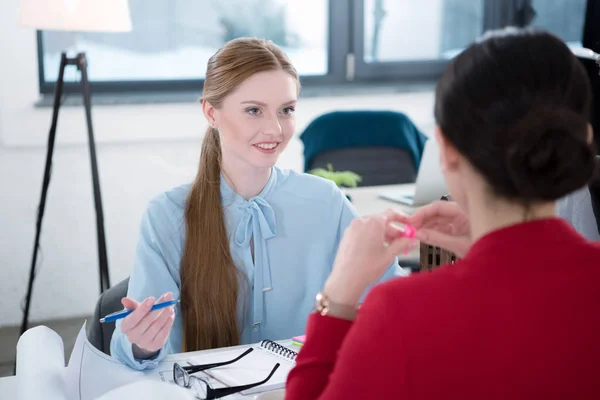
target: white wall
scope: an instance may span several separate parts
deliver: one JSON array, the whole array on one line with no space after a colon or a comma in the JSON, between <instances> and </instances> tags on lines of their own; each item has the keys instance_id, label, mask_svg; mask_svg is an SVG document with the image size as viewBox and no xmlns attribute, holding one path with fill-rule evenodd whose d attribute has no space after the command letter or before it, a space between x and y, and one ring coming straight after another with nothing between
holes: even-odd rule
<instances>
[{"instance_id":1,"label":"white wall","mask_svg":"<svg viewBox=\"0 0 600 400\"><path fill-rule=\"evenodd\" d=\"M126 277L132 264L140 219L148 200L159 192L192 179L198 160L201 136L206 126L197 103L135 106L101 106L94 108L93 113L103 197L109 265L113 284ZM0 247L0 325L19 324L22 315L19 304L26 290L45 158L45 149L51 114L51 109L34 109L33 104L38 95L35 32L17 26L17 0L0 5L0 67ZM44 221L41 267L35 282L31 315L32 321L88 315L92 313L99 292L95 228L89 158L86 145L86 131L82 107L65 107L59 119L57 146L54 156L53 171ZM324 112L335 109L392 109L406 112L427 135L432 131L432 92L407 94L310 98L301 101L298 112L298 132L302 130L311 119ZM301 142L296 138L281 159L280 166L301 170L303 163Z\"/></svg>"}]
</instances>

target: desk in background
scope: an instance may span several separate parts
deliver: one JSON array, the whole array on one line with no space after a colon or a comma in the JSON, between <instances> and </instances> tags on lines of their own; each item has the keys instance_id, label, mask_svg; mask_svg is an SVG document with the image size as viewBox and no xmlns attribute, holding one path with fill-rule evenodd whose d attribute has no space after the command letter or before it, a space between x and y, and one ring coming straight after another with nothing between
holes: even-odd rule
<instances>
[{"instance_id":1,"label":"desk in background","mask_svg":"<svg viewBox=\"0 0 600 400\"><path fill-rule=\"evenodd\" d=\"M416 209L416 207L409 206L379 198L379 193L392 190L402 193L410 194L414 193L415 188L415 184L401 184L397 185L374 186L344 189L344 192L351 197L352 203L360 215L365 216L383 212L389 209L394 209L409 214L413 213Z\"/></svg>"}]
</instances>

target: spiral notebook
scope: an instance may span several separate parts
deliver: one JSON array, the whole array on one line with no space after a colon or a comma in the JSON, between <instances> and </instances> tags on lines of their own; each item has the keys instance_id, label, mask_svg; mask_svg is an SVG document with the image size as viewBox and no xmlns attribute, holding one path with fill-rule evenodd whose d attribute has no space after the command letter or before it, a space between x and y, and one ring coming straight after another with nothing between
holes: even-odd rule
<instances>
[{"instance_id":1,"label":"spiral notebook","mask_svg":"<svg viewBox=\"0 0 600 400\"><path fill-rule=\"evenodd\" d=\"M269 340L265 340L260 343L252 346L254 350L237 362L220 368L214 368L203 372L212 378L213 384L217 382L222 386L228 387L249 384L263 380L268 376L275 364L279 362L280 366L270 380L262 385L241 393L246 395L285 388L288 374L295 364L296 352L278 343ZM193 364L203 364L224 361L235 358L245 351L245 349L237 349L203 355L189 360Z\"/></svg>"}]
</instances>

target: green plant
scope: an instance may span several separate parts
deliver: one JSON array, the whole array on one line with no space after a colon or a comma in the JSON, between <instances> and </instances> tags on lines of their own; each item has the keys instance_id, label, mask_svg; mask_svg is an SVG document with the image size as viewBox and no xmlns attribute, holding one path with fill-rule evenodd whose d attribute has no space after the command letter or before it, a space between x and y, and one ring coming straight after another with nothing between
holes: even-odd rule
<instances>
[{"instance_id":1,"label":"green plant","mask_svg":"<svg viewBox=\"0 0 600 400\"><path fill-rule=\"evenodd\" d=\"M308 171L309 173L332 181L339 187L357 187L358 183L362 181L362 177L354 172L348 171L334 171L332 165L328 164L328 169L318 168Z\"/></svg>"}]
</instances>

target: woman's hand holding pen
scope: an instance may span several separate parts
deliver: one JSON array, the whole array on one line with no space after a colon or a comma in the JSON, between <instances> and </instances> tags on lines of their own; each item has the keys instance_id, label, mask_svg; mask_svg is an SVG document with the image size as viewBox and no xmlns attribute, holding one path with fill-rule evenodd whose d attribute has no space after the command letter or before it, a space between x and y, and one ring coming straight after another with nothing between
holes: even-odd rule
<instances>
[{"instance_id":1,"label":"woman's hand holding pen","mask_svg":"<svg viewBox=\"0 0 600 400\"><path fill-rule=\"evenodd\" d=\"M122 303L126 309L130 309L135 310L124 319L120 327L122 331L133 345L133 352L135 357L141 359L151 358L157 352L165 346L168 337L174 321L175 315L173 306L151 312L151 308L155 302L154 297L148 297L144 301L139 303L131 298L122 298ZM173 300L173 294L169 292L159 298L159 302Z\"/></svg>"}]
</instances>

